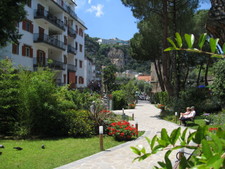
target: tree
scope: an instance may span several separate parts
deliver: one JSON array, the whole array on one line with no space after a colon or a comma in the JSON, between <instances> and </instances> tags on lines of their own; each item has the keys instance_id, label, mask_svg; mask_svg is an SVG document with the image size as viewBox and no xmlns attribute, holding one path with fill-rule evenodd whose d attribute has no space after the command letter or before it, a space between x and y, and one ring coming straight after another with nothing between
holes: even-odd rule
<instances>
[{"instance_id":1,"label":"tree","mask_svg":"<svg viewBox=\"0 0 225 169\"><path fill-rule=\"evenodd\" d=\"M212 87L213 94L217 96L219 99L220 104L224 109L225 107L225 82L224 84L225 80L225 60L221 60L216 63L215 64L213 67L214 77Z\"/></svg>"},{"instance_id":2,"label":"tree","mask_svg":"<svg viewBox=\"0 0 225 169\"><path fill-rule=\"evenodd\" d=\"M14 128L14 124L18 121L18 95L19 93L18 88L18 84L17 79L18 81L18 76L17 72L13 67L12 62L9 60L4 60L0 61L0 122L1 120L0 127L0 133L8 135L13 133Z\"/></svg>"},{"instance_id":3,"label":"tree","mask_svg":"<svg viewBox=\"0 0 225 169\"><path fill-rule=\"evenodd\" d=\"M24 9L24 4L28 1L26 0L1 0L0 3L0 24L1 22L0 29L0 46L4 46L8 43L6 42L11 42L18 43L18 39L23 35L20 35L18 31L17 24L25 19L26 15L26 13Z\"/></svg>"},{"instance_id":4,"label":"tree","mask_svg":"<svg viewBox=\"0 0 225 169\"><path fill-rule=\"evenodd\" d=\"M182 62L178 54L174 52L175 53L165 53L162 49L168 48L167 38L172 33L177 31L182 32L188 32L185 30L191 31L190 26L192 22L192 17L197 7L199 0L193 0L190 1L186 0L178 0L163 1L145 0L141 1L137 0L121 0L125 6L130 7L132 11L134 16L144 22L149 22L149 26L152 22L156 28L152 30L161 32L157 35L162 38L155 41L161 43L158 48L158 57L156 58L160 64L160 70L158 66L154 66L159 69L155 72L162 70L162 73L156 74L159 75L159 80L162 91L166 90L171 96L179 94L181 84L180 83L180 78L181 74L180 73L182 68ZM148 40L147 36L142 36L147 39L149 44L152 40L150 35ZM157 22L153 22L155 18L157 18ZM138 37L138 41L142 38ZM145 48L150 47L149 45ZM141 35L143 33L140 31ZM139 51L139 53L143 51ZM158 26L155 25L158 24Z\"/></svg>"},{"instance_id":5,"label":"tree","mask_svg":"<svg viewBox=\"0 0 225 169\"><path fill-rule=\"evenodd\" d=\"M115 66L111 65L113 66L108 66L103 68L102 72L103 76L102 74L103 82L104 86L102 87L104 88L103 91L107 93L111 91L112 91L113 88L115 84L114 83L116 78L115 73L116 73L116 69Z\"/></svg>"}]
</instances>

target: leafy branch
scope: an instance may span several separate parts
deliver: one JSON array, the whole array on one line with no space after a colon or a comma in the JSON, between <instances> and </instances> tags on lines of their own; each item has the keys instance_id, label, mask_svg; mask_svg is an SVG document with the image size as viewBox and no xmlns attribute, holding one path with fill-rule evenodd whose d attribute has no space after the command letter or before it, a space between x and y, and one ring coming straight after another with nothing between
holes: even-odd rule
<instances>
[{"instance_id":1,"label":"leafy branch","mask_svg":"<svg viewBox=\"0 0 225 169\"><path fill-rule=\"evenodd\" d=\"M193 158L194 162L187 160L185 156L182 156L180 160L179 167L184 168L194 168L199 169L208 168L219 169L225 166L225 139L224 141L225 135L225 131L220 128L219 127L216 133L212 133L208 131L206 126L202 127L200 126L197 131L187 134L187 127L182 133L180 127L172 131L170 136L164 127L161 131L161 136L155 135L151 140L146 137L146 139L150 147L150 152L147 152L145 147L139 146L135 147L131 147L131 150L138 156L134 160L142 161L154 154L158 153L160 151L167 150L164 157L164 162L158 162L159 166L166 169L172 169L173 167L169 157L172 151L177 150L183 148L189 149L196 150L198 149L201 153L197 156ZM179 145L175 144L179 141ZM155 168L159 168L156 165Z\"/></svg>"},{"instance_id":2,"label":"leafy branch","mask_svg":"<svg viewBox=\"0 0 225 169\"><path fill-rule=\"evenodd\" d=\"M223 54L219 54L218 51L217 47L219 46L218 44L219 40L218 38L214 39L215 38L209 38L207 34L205 33L201 34L201 35L197 43L198 48L194 47L193 47L195 42L195 38L193 34L185 34L184 37L187 47L188 48L183 48L183 40L180 34L176 32L175 36L175 40L170 39L172 38L167 38L168 41L172 46L164 50L165 52L175 50L192 52L199 53L207 54L212 56L213 57L221 58L225 58L225 42L221 48L222 48L222 50ZM206 43L207 42L208 42L210 46L210 51L204 51L203 48Z\"/></svg>"}]
</instances>

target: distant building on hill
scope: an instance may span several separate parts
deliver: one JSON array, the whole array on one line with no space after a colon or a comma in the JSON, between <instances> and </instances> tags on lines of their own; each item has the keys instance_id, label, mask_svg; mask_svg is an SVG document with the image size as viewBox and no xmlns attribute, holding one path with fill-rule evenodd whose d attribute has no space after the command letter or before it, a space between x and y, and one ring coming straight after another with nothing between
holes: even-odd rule
<instances>
[{"instance_id":1,"label":"distant building on hill","mask_svg":"<svg viewBox=\"0 0 225 169\"><path fill-rule=\"evenodd\" d=\"M151 82L151 76L149 75L138 75L137 78L137 80L142 80L150 84Z\"/></svg>"},{"instance_id":2,"label":"distant building on hill","mask_svg":"<svg viewBox=\"0 0 225 169\"><path fill-rule=\"evenodd\" d=\"M129 45L129 41L121 40L117 38L113 38L115 39L99 39L96 41L100 44L104 44L113 45L117 44L122 46L123 45Z\"/></svg>"}]
</instances>

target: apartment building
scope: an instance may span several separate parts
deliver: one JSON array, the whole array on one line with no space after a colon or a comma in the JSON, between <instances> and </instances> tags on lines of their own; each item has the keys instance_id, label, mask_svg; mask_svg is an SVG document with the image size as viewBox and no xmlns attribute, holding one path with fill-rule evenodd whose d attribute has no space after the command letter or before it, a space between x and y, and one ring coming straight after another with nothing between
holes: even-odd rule
<instances>
[{"instance_id":1,"label":"apartment building","mask_svg":"<svg viewBox=\"0 0 225 169\"><path fill-rule=\"evenodd\" d=\"M84 73L86 74L84 76L86 80L85 82L85 86L91 85L89 84L92 83L96 81L97 81L96 76L96 70L95 65L92 60L86 57L85 58L84 64L85 63L84 65L85 69Z\"/></svg>"},{"instance_id":2,"label":"apartment building","mask_svg":"<svg viewBox=\"0 0 225 169\"><path fill-rule=\"evenodd\" d=\"M84 60L84 31L87 29L83 21L79 19L75 12L76 4L74 0L28 0L25 9L27 12L27 19L17 25L19 32L23 35L18 44L10 44L6 47L1 49L0 56L10 58L16 66L21 65L32 71L36 70L38 66L47 66L56 71L57 75L55 81L59 85L71 84L71 88L85 87L85 82L84 75L85 77Z\"/></svg>"}]
</instances>

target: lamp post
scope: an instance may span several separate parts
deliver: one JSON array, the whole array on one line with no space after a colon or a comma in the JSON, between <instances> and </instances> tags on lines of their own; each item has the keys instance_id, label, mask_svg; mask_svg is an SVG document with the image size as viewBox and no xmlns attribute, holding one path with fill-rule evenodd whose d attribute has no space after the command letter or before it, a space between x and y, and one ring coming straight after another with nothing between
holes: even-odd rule
<instances>
[{"instance_id":1,"label":"lamp post","mask_svg":"<svg viewBox=\"0 0 225 169\"><path fill-rule=\"evenodd\" d=\"M175 114L175 120L177 124L177 117L178 113L176 111Z\"/></svg>"},{"instance_id":2,"label":"lamp post","mask_svg":"<svg viewBox=\"0 0 225 169\"><path fill-rule=\"evenodd\" d=\"M100 146L100 151L103 151L104 150L103 141L103 126L99 126L99 132Z\"/></svg>"}]
</instances>

